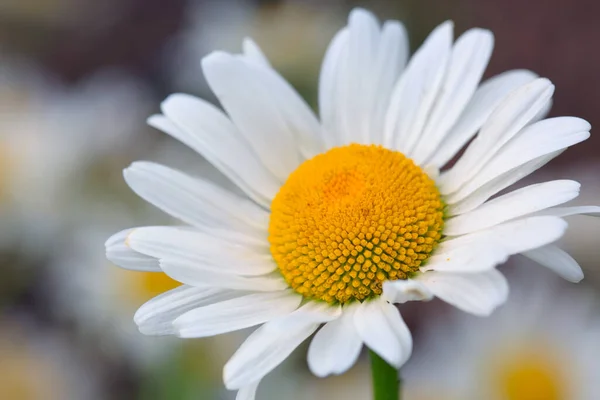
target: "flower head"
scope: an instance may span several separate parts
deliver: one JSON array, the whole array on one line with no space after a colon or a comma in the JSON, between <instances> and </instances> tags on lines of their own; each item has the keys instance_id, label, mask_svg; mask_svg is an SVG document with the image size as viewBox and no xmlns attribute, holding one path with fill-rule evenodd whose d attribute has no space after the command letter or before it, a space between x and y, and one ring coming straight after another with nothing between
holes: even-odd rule
<instances>
[{"instance_id":1,"label":"flower head","mask_svg":"<svg viewBox=\"0 0 600 400\"><path fill-rule=\"evenodd\" d=\"M433 398L445 400L463 399L518 400L546 399L550 400L573 399L594 399L600 397L600 386L597 380L597 362L600 352L597 342L600 326L600 320L594 306L595 295L584 288L567 287L554 277L543 271L522 270L511 275L511 297L505 306L490 318L477 320L464 313L449 312L436 320L424 320L422 340L413 363L404 370L407 384L405 388L410 398ZM428 357L423 353L434 351L436 357Z\"/></svg>"},{"instance_id":2,"label":"flower head","mask_svg":"<svg viewBox=\"0 0 600 400\"><path fill-rule=\"evenodd\" d=\"M510 71L478 84L492 52L493 38L489 31L473 28L452 43L452 23L446 22L435 29L408 63L407 37L402 24L389 20L381 26L372 14L358 8L350 14L348 25L335 36L325 56L319 83L319 120L289 84L274 71L257 45L246 39L242 56L216 52L202 59L203 74L226 112L190 95L174 94L162 103L162 114L151 117L148 122L196 150L240 188L246 196L235 195L208 181L154 163L134 163L124 174L135 193L191 226L138 228L107 242L112 261L126 268L161 271L185 284L146 303L134 317L142 332L150 334L176 334L183 337L203 337L262 324L244 343L223 369L226 387L239 390L237 398L253 398L259 381L323 324L312 341L307 355L310 368L318 376L343 373L354 363L364 343L392 366L399 367L411 356L412 338L394 303L438 298L475 315L488 315L508 298L508 284L495 267L514 254L523 253L576 282L583 277L576 262L560 263L569 256L551 244L563 234L567 225L561 217L576 213L598 213L599 208L551 208L578 196L579 183L563 180L532 185L489 200L494 195L545 164L566 148L589 138L589 123L569 116L543 120L555 87L546 79L538 79L530 71ZM439 175L441 168L472 140L454 166Z\"/></svg>"}]
</instances>

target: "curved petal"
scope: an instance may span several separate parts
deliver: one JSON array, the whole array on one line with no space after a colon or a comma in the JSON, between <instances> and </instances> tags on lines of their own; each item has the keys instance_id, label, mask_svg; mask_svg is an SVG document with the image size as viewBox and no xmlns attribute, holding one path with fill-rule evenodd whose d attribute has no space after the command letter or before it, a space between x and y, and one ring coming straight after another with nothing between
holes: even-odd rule
<instances>
[{"instance_id":1,"label":"curved petal","mask_svg":"<svg viewBox=\"0 0 600 400\"><path fill-rule=\"evenodd\" d=\"M256 382L251 384L249 384L239 389L236 396L236 400L255 400L256 394L256 392L260 383L260 379Z\"/></svg>"},{"instance_id":2,"label":"curved petal","mask_svg":"<svg viewBox=\"0 0 600 400\"><path fill-rule=\"evenodd\" d=\"M369 114L370 122L367 143L378 144L383 142L385 117L394 86L397 80L405 66L408 59L409 51L408 35L403 24L397 21L389 20L383 24L380 40L371 73L374 81L370 86L370 95Z\"/></svg>"},{"instance_id":3,"label":"curved petal","mask_svg":"<svg viewBox=\"0 0 600 400\"><path fill-rule=\"evenodd\" d=\"M462 273L477 273L489 270L505 262L511 254L502 244L495 241L489 237L476 237L469 245L465 245L449 250L441 250L428 260L420 269L421 272L432 271Z\"/></svg>"},{"instance_id":4,"label":"curved petal","mask_svg":"<svg viewBox=\"0 0 600 400\"><path fill-rule=\"evenodd\" d=\"M245 58L254 62L261 66L271 68L271 65L267 58L262 51L258 45L250 38L244 38L242 43L243 53Z\"/></svg>"},{"instance_id":5,"label":"curved petal","mask_svg":"<svg viewBox=\"0 0 600 400\"><path fill-rule=\"evenodd\" d=\"M204 337L213 336L246 328L264 323L281 316L289 314L298 308L302 299L300 295L288 290L275 292L255 293L193 309L179 316L173 323L177 335L184 338Z\"/></svg>"},{"instance_id":6,"label":"curved petal","mask_svg":"<svg viewBox=\"0 0 600 400\"><path fill-rule=\"evenodd\" d=\"M554 88L550 81L544 78L539 78L510 93L495 110L484 124L478 135L469 146L463 155L452 168L440 177L440 190L442 194L447 195L457 190L475 175L500 149L504 145L534 118L552 96Z\"/></svg>"},{"instance_id":7,"label":"curved petal","mask_svg":"<svg viewBox=\"0 0 600 400\"><path fill-rule=\"evenodd\" d=\"M453 48L448 67L439 95L427 119L427 123L420 136L414 149L411 154L411 158L419 165L426 161L435 152L437 148L456 121L473 95L486 68L492 52L494 41L493 34L487 30L477 28L469 30L458 38Z\"/></svg>"},{"instance_id":8,"label":"curved petal","mask_svg":"<svg viewBox=\"0 0 600 400\"><path fill-rule=\"evenodd\" d=\"M372 66L380 36L379 23L373 14L363 9L356 8L350 12L348 20L348 28L349 36L345 59L342 60L343 66L341 75L344 80L338 84L337 89L338 117L342 131L340 135L344 141L340 144L346 144L354 142L361 143L367 143L370 133L369 125L370 119L370 104L372 100L370 94L373 84L371 77L373 76Z\"/></svg>"},{"instance_id":9,"label":"curved petal","mask_svg":"<svg viewBox=\"0 0 600 400\"><path fill-rule=\"evenodd\" d=\"M344 307L342 316L337 319L327 323L317 332L310 344L307 357L309 367L313 374L319 377L324 377L331 374L338 375L343 373L352 367L356 361L360 353L362 346L362 341L356 330L354 323L354 314L359 304L351 304Z\"/></svg>"},{"instance_id":10,"label":"curved petal","mask_svg":"<svg viewBox=\"0 0 600 400\"><path fill-rule=\"evenodd\" d=\"M134 228L121 231L111 236L105 243L107 259L120 267L131 270L139 271L160 272L161 270L157 259L140 253L134 250L126 244L126 240L129 235L136 228Z\"/></svg>"},{"instance_id":11,"label":"curved petal","mask_svg":"<svg viewBox=\"0 0 600 400\"><path fill-rule=\"evenodd\" d=\"M231 121L217 108L205 101L185 94L177 94L167 97L160 106L165 115L154 115L147 120L148 124L169 134L199 153L224 174L253 200L262 206L268 209L271 201L279 189L281 183L261 162L251 150Z\"/></svg>"},{"instance_id":12,"label":"curved petal","mask_svg":"<svg viewBox=\"0 0 600 400\"><path fill-rule=\"evenodd\" d=\"M552 216L529 216L529 217L507 222L482 231L471 234L456 237L441 243L438 250L446 250L451 243L457 246L465 244L472 244L476 240L483 238L487 238L512 251L514 254L547 244L560 238L564 233L567 227L567 223L560 218Z\"/></svg>"},{"instance_id":13,"label":"curved petal","mask_svg":"<svg viewBox=\"0 0 600 400\"><path fill-rule=\"evenodd\" d=\"M292 87L279 75L274 70L223 52L215 52L202 59L202 67L209 85L234 123L263 163L277 177L283 182L298 167L305 157L311 157L324 150L320 124L308 106Z\"/></svg>"},{"instance_id":14,"label":"curved petal","mask_svg":"<svg viewBox=\"0 0 600 400\"><path fill-rule=\"evenodd\" d=\"M310 302L292 313L268 322L251 334L226 364L223 372L225 384L228 389L237 389L258 381L280 364L299 345L316 330L319 324L333 320L339 317L341 312L340 308L314 302Z\"/></svg>"},{"instance_id":15,"label":"curved petal","mask_svg":"<svg viewBox=\"0 0 600 400\"><path fill-rule=\"evenodd\" d=\"M411 157L411 152L426 123L427 117L439 92L446 71L451 49L453 26L452 22L448 21L435 28L418 51L411 58L406 69L394 87L385 119L384 137L383 146L396 149Z\"/></svg>"},{"instance_id":16,"label":"curved petal","mask_svg":"<svg viewBox=\"0 0 600 400\"><path fill-rule=\"evenodd\" d=\"M329 148L339 145L343 143L342 136L344 131L340 124L341 116L338 114L339 104L337 92L338 82L343 76L341 69L346 67L343 61L346 53L349 37L348 29L344 28L337 33L332 40L326 52L321 69L319 79L319 113L324 128L325 140Z\"/></svg>"},{"instance_id":17,"label":"curved petal","mask_svg":"<svg viewBox=\"0 0 600 400\"><path fill-rule=\"evenodd\" d=\"M559 207L547 209L539 212L534 215L546 215L550 216L563 217L575 215L583 215L596 217L600 217L600 206L576 206L572 207Z\"/></svg>"},{"instance_id":18,"label":"curved petal","mask_svg":"<svg viewBox=\"0 0 600 400\"><path fill-rule=\"evenodd\" d=\"M393 86L406 62L408 55L408 44L406 32L402 24L396 21L387 21L381 30L377 20L373 14L363 9L357 8L350 13L348 25L339 32L333 40L326 54L321 71L319 93L320 114L327 134L327 142L330 147L352 143L380 143L384 115Z\"/></svg>"},{"instance_id":19,"label":"curved petal","mask_svg":"<svg viewBox=\"0 0 600 400\"><path fill-rule=\"evenodd\" d=\"M241 276L227 272L219 272L213 269L203 269L201 265L196 265L184 259L174 258L160 259L160 266L162 270L173 279L192 286L201 287L211 287L236 290L244 290L260 292L266 292L283 290L290 288L282 277L273 274L254 277Z\"/></svg>"},{"instance_id":20,"label":"curved petal","mask_svg":"<svg viewBox=\"0 0 600 400\"><path fill-rule=\"evenodd\" d=\"M445 197L448 204L454 204L466 198L478 189L500 177L504 174L540 157L559 154L565 148L580 142L589 138L590 125L587 121L573 117L559 117L544 120L528 126L524 129L483 166L473 173L471 178L465 182L459 190ZM443 174L439 181L445 179Z\"/></svg>"},{"instance_id":21,"label":"curved petal","mask_svg":"<svg viewBox=\"0 0 600 400\"><path fill-rule=\"evenodd\" d=\"M502 274L496 270L493 269L485 272L464 274L437 272L427 272L419 275L414 279L423 283L435 296L448 303L466 312L480 316L489 316L497 307L505 302L508 296L508 285L506 280Z\"/></svg>"},{"instance_id":22,"label":"curved petal","mask_svg":"<svg viewBox=\"0 0 600 400\"><path fill-rule=\"evenodd\" d=\"M537 78L536 74L527 70L513 70L502 73L487 80L481 84L474 94L457 121L433 154L424 164L433 164L440 168L446 164L450 159L456 155L459 151L477 132L504 98L513 90L530 82Z\"/></svg>"},{"instance_id":23,"label":"curved petal","mask_svg":"<svg viewBox=\"0 0 600 400\"><path fill-rule=\"evenodd\" d=\"M214 288L200 288L183 285L153 298L141 306L134 315L134 321L138 326L141 333L148 335L165 335L176 334L172 324L175 319L181 315L192 309L234 298L238 296L243 296L245 292Z\"/></svg>"},{"instance_id":24,"label":"curved petal","mask_svg":"<svg viewBox=\"0 0 600 400\"><path fill-rule=\"evenodd\" d=\"M475 190L463 199L453 203L448 203L448 214L454 216L463 214L475 209L495 194L508 187L514 183L519 181L533 172L542 167L561 153L563 151L558 151L534 159L512 169L492 179Z\"/></svg>"},{"instance_id":25,"label":"curved petal","mask_svg":"<svg viewBox=\"0 0 600 400\"><path fill-rule=\"evenodd\" d=\"M395 306L381 299L362 302L357 310L355 316L354 321L357 331L365 344L382 358L389 364L398 369L408 360L412 351L412 338L409 330Z\"/></svg>"},{"instance_id":26,"label":"curved petal","mask_svg":"<svg viewBox=\"0 0 600 400\"><path fill-rule=\"evenodd\" d=\"M136 194L165 212L189 224L200 228L206 226L245 232L251 234L267 234L269 214L263 209L253 203L230 192L206 180L191 177L181 172L162 165L149 162L135 162L124 171L125 180Z\"/></svg>"},{"instance_id":27,"label":"curved petal","mask_svg":"<svg viewBox=\"0 0 600 400\"><path fill-rule=\"evenodd\" d=\"M583 271L579 265L568 253L554 245L548 245L543 247L539 248L523 253L524 256L548 268L570 282L580 282L584 277Z\"/></svg>"},{"instance_id":28,"label":"curved petal","mask_svg":"<svg viewBox=\"0 0 600 400\"><path fill-rule=\"evenodd\" d=\"M512 219L570 201L578 196L581 185L577 182L569 180L556 180L528 186L505 194L485 203L473 211L448 219L444 226L444 234L451 236L462 235L491 227Z\"/></svg>"},{"instance_id":29,"label":"curved petal","mask_svg":"<svg viewBox=\"0 0 600 400\"><path fill-rule=\"evenodd\" d=\"M433 270L441 272L471 273L488 270L506 261L509 256L544 246L557 240L563 235L567 227L566 222L558 217L530 217L504 223L482 231L449 239L441 243L435 253L420 270L427 271Z\"/></svg>"},{"instance_id":30,"label":"curved petal","mask_svg":"<svg viewBox=\"0 0 600 400\"><path fill-rule=\"evenodd\" d=\"M404 303L410 301L427 301L432 299L433 295L426 287L419 282L409 279L407 280L384 281L383 286L383 291L382 298L391 303Z\"/></svg>"},{"instance_id":31,"label":"curved petal","mask_svg":"<svg viewBox=\"0 0 600 400\"><path fill-rule=\"evenodd\" d=\"M202 232L174 227L145 227L132 230L127 239L127 245L137 252L159 259L176 259L181 263L187 263L191 269L196 268L200 271L212 271L227 274L232 274L249 276L262 275L269 273L276 269L276 265L265 246L260 243L236 243L211 236Z\"/></svg>"}]
</instances>

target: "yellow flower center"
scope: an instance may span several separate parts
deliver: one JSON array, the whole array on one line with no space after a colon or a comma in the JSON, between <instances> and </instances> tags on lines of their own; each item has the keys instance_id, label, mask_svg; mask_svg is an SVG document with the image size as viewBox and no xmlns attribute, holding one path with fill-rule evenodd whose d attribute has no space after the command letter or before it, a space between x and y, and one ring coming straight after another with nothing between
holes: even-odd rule
<instances>
[{"instance_id":1,"label":"yellow flower center","mask_svg":"<svg viewBox=\"0 0 600 400\"><path fill-rule=\"evenodd\" d=\"M567 393L566 386L564 378L565 374L561 367L562 363L546 354L539 354L535 352L525 351L501 364L496 379L496 386L501 394L502 398L508 400L564 400L571 398Z\"/></svg>"},{"instance_id":2,"label":"yellow flower center","mask_svg":"<svg viewBox=\"0 0 600 400\"><path fill-rule=\"evenodd\" d=\"M409 159L399 152L386 149L380 146L353 144L332 149L305 162L289 176L272 203L269 236L272 254L285 280L297 292L308 298L321 300L331 303L343 303L355 300L361 301L381 294L383 282L387 280L406 279L419 268L432 252L442 235L444 205L433 180Z\"/></svg>"},{"instance_id":3,"label":"yellow flower center","mask_svg":"<svg viewBox=\"0 0 600 400\"><path fill-rule=\"evenodd\" d=\"M120 269L113 269L117 272L115 279L120 283L121 295L120 299L128 303L138 306L154 297L177 287L181 284L162 272L143 272Z\"/></svg>"}]
</instances>

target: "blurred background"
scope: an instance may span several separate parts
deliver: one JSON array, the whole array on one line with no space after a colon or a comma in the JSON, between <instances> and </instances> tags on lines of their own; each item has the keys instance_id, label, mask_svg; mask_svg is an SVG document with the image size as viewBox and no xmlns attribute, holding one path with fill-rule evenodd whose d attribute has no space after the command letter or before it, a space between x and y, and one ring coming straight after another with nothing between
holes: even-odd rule
<instances>
[{"instance_id":1,"label":"blurred background","mask_svg":"<svg viewBox=\"0 0 600 400\"><path fill-rule=\"evenodd\" d=\"M143 337L131 321L135 310L148 299L177 285L163 274L125 272L111 265L104 257L104 241L113 233L132 226L170 223L166 217L136 197L122 179L121 171L134 160L147 159L202 173L225 185L224 178L193 152L144 124L147 117L159 110L160 100L177 90L213 99L200 72L199 59L216 48L239 52L243 36L254 37L273 64L314 106L320 61L331 37L345 22L348 11L356 5L372 9L380 19L400 19L406 24L414 51L433 27L447 19L455 20L456 36L472 26L488 28L495 32L496 46L486 77L508 69L527 68L551 79L557 86L551 115L576 115L600 126L600 23L600 2L589 0L560 1L556 0L394 0L351 1L253 0L0 0L0 299L0 399L230 399L235 395L223 389L220 369L248 332L197 340ZM510 301L527 308L532 321L553 321L546 330L515 329L498 339L487 324L524 327L522 314L505 312L488 320L465 319L437 301L402 310L415 336L415 355L406 367L408 400L442 399L457 400L503 399L514 400L600 399L600 380L579 370L600 370L600 313L596 293L600 288L599 242L600 222L575 216L563 244L585 269L587 279L577 287L558 281L540 268L516 257L505 269L520 295ZM366 359L340 378L316 379L307 371L304 347L266 379L258 394L264 399L370 399L370 379ZM527 181L574 178L584 184L576 205L600 204L600 136L592 132L592 139L567 151ZM481 343L496 349L514 348L520 358L501 362L467 343ZM550 331L560 333L547 340L557 357L544 357L526 341L538 342ZM458 356L447 352L462 346L466 349Z\"/></svg>"}]
</instances>

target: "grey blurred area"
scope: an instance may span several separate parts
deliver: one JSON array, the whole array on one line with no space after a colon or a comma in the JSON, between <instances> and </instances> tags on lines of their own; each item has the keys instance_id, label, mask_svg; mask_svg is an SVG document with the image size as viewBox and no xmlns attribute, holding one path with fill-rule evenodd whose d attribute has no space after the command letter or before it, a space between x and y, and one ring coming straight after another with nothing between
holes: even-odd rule
<instances>
[{"instance_id":1,"label":"grey blurred area","mask_svg":"<svg viewBox=\"0 0 600 400\"><path fill-rule=\"evenodd\" d=\"M115 268L104 258L104 241L114 232L134 226L170 223L168 218L135 196L124 183L121 171L137 159L151 160L201 173L227 187L224 177L193 152L144 124L147 117L159 111L160 102L173 91L192 93L215 101L201 75L199 59L214 49L238 51L245 36L253 36L278 70L315 106L319 65L330 38L345 22L348 11L357 5L373 10L380 19L399 19L407 25L413 51L436 25L449 18L455 21L457 35L475 25L493 30L497 43L485 77L510 69L527 68L554 81L556 88L551 116L577 115L600 127L600 52L600 3L590 0L563 1L471 0L328 1L308 0L1 0L0 5L0 327L0 399L233 399L234 393L223 390L221 368L248 332L198 340L142 337L132 322L133 312L145 301L177 284L165 276L142 276ZM322 380L311 376L306 365L303 347L267 379L261 391L265 399L368 399L370 380L365 357L348 375ZM578 205L600 204L600 136L593 131L589 141L568 150L527 182L564 178L579 180L583 185ZM591 278L581 286L595 294L600 285L599 222L575 216L563 243ZM422 310L412 307L405 313L418 341L420 328L445 307L435 302Z\"/></svg>"}]
</instances>

